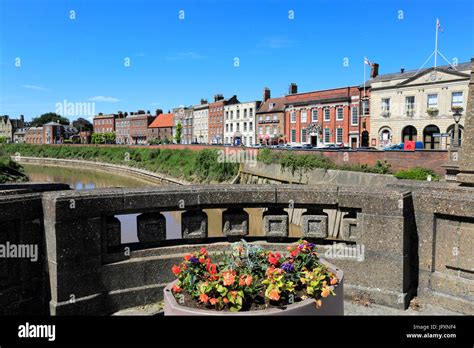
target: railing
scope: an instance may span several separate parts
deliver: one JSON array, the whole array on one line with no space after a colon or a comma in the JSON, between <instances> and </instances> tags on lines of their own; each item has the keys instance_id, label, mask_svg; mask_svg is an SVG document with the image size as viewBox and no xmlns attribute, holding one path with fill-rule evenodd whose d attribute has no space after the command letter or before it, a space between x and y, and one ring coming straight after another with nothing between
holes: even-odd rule
<instances>
[{"instance_id":1,"label":"railing","mask_svg":"<svg viewBox=\"0 0 474 348\"><path fill-rule=\"evenodd\" d=\"M363 262L345 257L334 261L345 272L347 297L358 291L366 291L380 303L402 308L406 306L412 290L409 247L406 242L410 237L407 206L411 195L404 189L379 189L376 195L357 188L299 186L289 185L227 185L223 186L194 186L148 189L109 189L75 192L76 191L44 194L45 226L51 290L51 314L105 314L128 307L154 302L162 298L162 289L172 278L169 266L179 261L180 256L205 244L211 252L223 249L227 242L243 238L258 240L267 245L284 250L285 243L296 239L288 237L290 221L288 211L294 208L307 210L302 214L302 235L323 245L339 242L343 245L358 245L364 249ZM139 214L136 219L138 243L121 244L120 221L114 216L121 214ZM168 240L164 212L181 211L181 240ZM209 221L205 209L221 209L222 230L218 237L209 237ZM250 219L246 208L264 208L261 218L262 229L258 236L249 236Z\"/></svg>"}]
</instances>

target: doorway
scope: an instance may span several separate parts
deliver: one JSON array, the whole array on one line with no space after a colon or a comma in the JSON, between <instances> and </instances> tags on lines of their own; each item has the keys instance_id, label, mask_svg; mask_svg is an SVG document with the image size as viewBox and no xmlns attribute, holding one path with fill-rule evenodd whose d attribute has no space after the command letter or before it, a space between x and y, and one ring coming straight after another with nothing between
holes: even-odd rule
<instances>
[{"instance_id":1,"label":"doorway","mask_svg":"<svg viewBox=\"0 0 474 348\"><path fill-rule=\"evenodd\" d=\"M317 147L317 136L315 135L311 135L310 138L311 146L313 147Z\"/></svg>"}]
</instances>

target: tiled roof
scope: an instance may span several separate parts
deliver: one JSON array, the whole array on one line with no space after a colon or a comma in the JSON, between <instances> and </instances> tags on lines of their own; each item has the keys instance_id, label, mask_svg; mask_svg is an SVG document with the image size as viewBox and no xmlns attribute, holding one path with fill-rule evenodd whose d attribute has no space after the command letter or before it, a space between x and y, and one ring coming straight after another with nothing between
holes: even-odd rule
<instances>
[{"instance_id":1,"label":"tiled roof","mask_svg":"<svg viewBox=\"0 0 474 348\"><path fill-rule=\"evenodd\" d=\"M256 113L258 114L260 113L277 112L281 112L285 110L285 97L280 97L278 98L271 98L264 102L261 106ZM274 104L272 108L270 108L270 104L274 103L272 104Z\"/></svg>"},{"instance_id":2,"label":"tiled roof","mask_svg":"<svg viewBox=\"0 0 474 348\"><path fill-rule=\"evenodd\" d=\"M166 128L173 127L174 122L173 121L174 114L172 113L169 113L165 114L161 114L156 117L154 121L150 124L149 128Z\"/></svg>"}]
</instances>

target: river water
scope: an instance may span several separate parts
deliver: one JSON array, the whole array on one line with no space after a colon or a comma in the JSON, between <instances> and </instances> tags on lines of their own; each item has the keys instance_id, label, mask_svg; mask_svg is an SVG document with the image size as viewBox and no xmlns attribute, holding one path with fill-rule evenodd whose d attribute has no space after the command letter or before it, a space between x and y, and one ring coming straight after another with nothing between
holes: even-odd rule
<instances>
[{"instance_id":1,"label":"river water","mask_svg":"<svg viewBox=\"0 0 474 348\"><path fill-rule=\"evenodd\" d=\"M65 167L23 164L25 170L29 177L31 182L55 182L68 184L72 189L83 190L98 188L123 187L132 188L155 187L161 185L123 174L111 173L103 170L81 169L70 167ZM121 221L122 235L122 243L129 243L138 242L136 218L139 214L128 214L126 215L115 215ZM162 212L166 219L167 227L167 239L181 239L181 212ZM225 209L204 209L208 216L208 233L210 237L215 237L222 236L222 229L221 212ZM262 216L263 210L258 208L249 208L245 209L249 214L249 235L254 236L263 236ZM294 225L290 225L290 236L301 236L301 227Z\"/></svg>"}]
</instances>

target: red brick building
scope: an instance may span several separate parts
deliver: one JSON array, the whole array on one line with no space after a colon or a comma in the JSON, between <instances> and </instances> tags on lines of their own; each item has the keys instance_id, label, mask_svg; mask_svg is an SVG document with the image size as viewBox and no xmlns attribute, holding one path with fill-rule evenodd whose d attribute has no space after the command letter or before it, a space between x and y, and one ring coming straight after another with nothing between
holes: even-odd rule
<instances>
[{"instance_id":1,"label":"red brick building","mask_svg":"<svg viewBox=\"0 0 474 348\"><path fill-rule=\"evenodd\" d=\"M99 115L94 117L93 120L93 129L94 133L114 133L115 131L115 120L118 116L118 114L109 114L107 115Z\"/></svg>"},{"instance_id":2,"label":"red brick building","mask_svg":"<svg viewBox=\"0 0 474 348\"><path fill-rule=\"evenodd\" d=\"M291 84L289 93L285 98L285 134L287 142L291 144L309 144L320 147L330 144L342 144L355 148L361 146L368 146L369 136L369 121L368 98L363 103L362 98L364 93L363 88L356 86L331 89L302 93L298 93L296 84ZM370 92L366 88L365 92L368 97Z\"/></svg>"},{"instance_id":3,"label":"red brick building","mask_svg":"<svg viewBox=\"0 0 474 348\"><path fill-rule=\"evenodd\" d=\"M286 142L285 131L285 119L286 99L285 97L271 98L270 89L268 88L264 88L263 95L263 101L260 107L256 113L256 143L267 145L274 145Z\"/></svg>"},{"instance_id":4,"label":"red brick building","mask_svg":"<svg viewBox=\"0 0 474 348\"><path fill-rule=\"evenodd\" d=\"M153 122L149 125L148 132L148 142L157 141L165 142L169 141L171 144L173 141L173 133L174 121L175 113L168 113L166 114L161 114L157 116Z\"/></svg>"},{"instance_id":5,"label":"red brick building","mask_svg":"<svg viewBox=\"0 0 474 348\"><path fill-rule=\"evenodd\" d=\"M236 95L233 96L225 100L222 94L218 94L214 96L214 102L209 104L209 111L208 134L208 142L211 144L223 144L224 138L224 106L227 105L239 103Z\"/></svg>"},{"instance_id":6,"label":"red brick building","mask_svg":"<svg viewBox=\"0 0 474 348\"><path fill-rule=\"evenodd\" d=\"M138 145L141 144L148 144L148 128L153 121L155 120L156 116L154 116L141 110L137 111L139 112L133 113L127 117L128 121L129 131L129 138L132 144Z\"/></svg>"}]
</instances>

